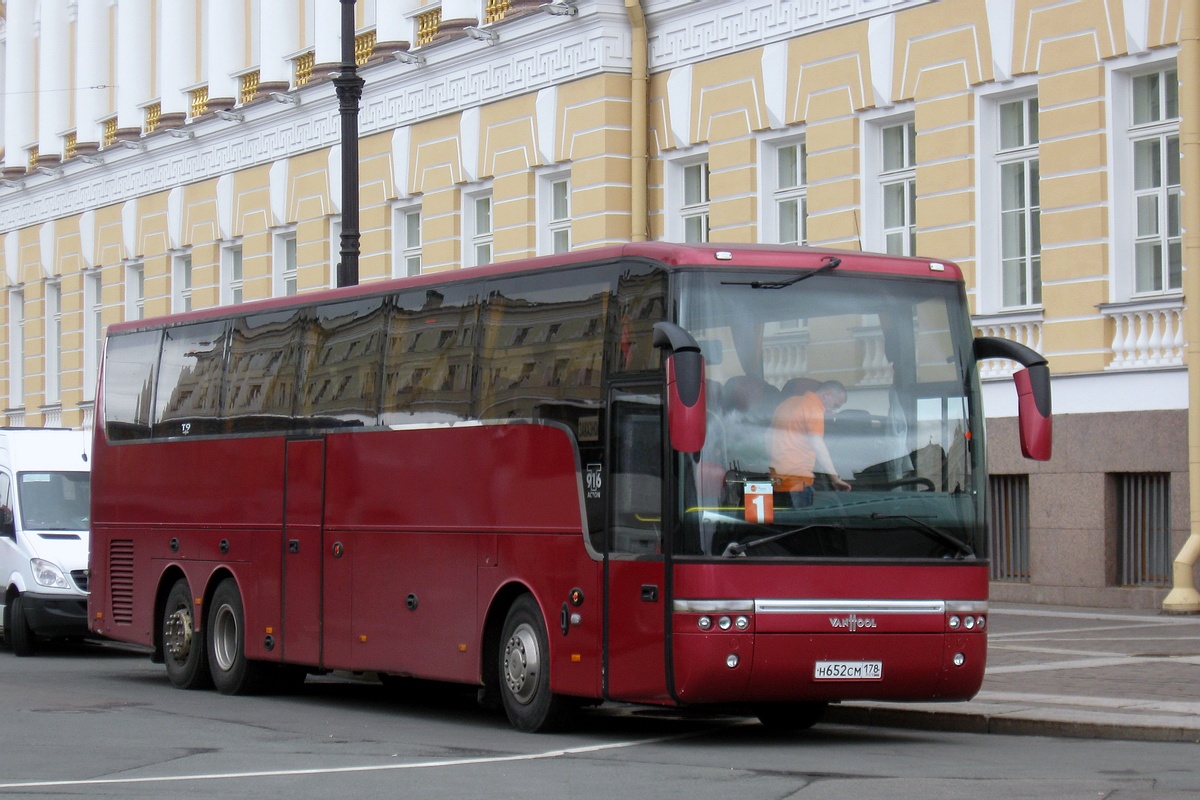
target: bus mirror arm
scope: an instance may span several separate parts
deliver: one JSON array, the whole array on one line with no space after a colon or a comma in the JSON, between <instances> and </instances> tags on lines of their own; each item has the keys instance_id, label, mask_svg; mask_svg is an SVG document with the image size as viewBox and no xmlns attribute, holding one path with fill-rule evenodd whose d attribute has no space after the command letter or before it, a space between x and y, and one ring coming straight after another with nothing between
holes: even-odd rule
<instances>
[{"instance_id":1,"label":"bus mirror arm","mask_svg":"<svg viewBox=\"0 0 1200 800\"><path fill-rule=\"evenodd\" d=\"M1023 455L1034 460L1050 460L1052 448L1052 422L1050 373L1046 359L1034 350L1011 340L995 337L979 337L974 340L974 356L977 361L992 358L1010 359L1021 364L1025 368L1012 375L1018 394L1018 416L1020 440Z\"/></svg>"},{"instance_id":2,"label":"bus mirror arm","mask_svg":"<svg viewBox=\"0 0 1200 800\"><path fill-rule=\"evenodd\" d=\"M653 327L653 346L666 350L667 415L671 444L675 450L685 453L698 453L703 446L706 433L706 405L704 377L704 359L696 340L680 326L667 322L658 322Z\"/></svg>"}]
</instances>

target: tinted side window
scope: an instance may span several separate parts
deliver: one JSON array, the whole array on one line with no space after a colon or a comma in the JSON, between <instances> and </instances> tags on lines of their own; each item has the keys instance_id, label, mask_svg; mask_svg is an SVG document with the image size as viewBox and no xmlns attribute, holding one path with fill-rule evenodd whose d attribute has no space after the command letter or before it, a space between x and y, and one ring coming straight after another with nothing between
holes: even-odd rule
<instances>
[{"instance_id":1,"label":"tinted side window","mask_svg":"<svg viewBox=\"0 0 1200 800\"><path fill-rule=\"evenodd\" d=\"M612 296L608 270L588 269L516 277L489 282L482 317L480 359L480 417L485 419L512 418L554 419L565 422L575 431L582 414L590 418L588 434L594 435L601 394L604 332Z\"/></svg>"},{"instance_id":2,"label":"tinted side window","mask_svg":"<svg viewBox=\"0 0 1200 800\"><path fill-rule=\"evenodd\" d=\"M228 321L217 321L182 326L164 330L154 416L154 437L166 437L221 433L222 390Z\"/></svg>"},{"instance_id":3,"label":"tinted side window","mask_svg":"<svg viewBox=\"0 0 1200 800\"><path fill-rule=\"evenodd\" d=\"M318 308L305 347L305 358L308 362L305 389L298 412L300 425L374 425L378 416L380 359L384 330L386 304L383 298L369 298L325 305Z\"/></svg>"},{"instance_id":4,"label":"tinted side window","mask_svg":"<svg viewBox=\"0 0 1200 800\"><path fill-rule=\"evenodd\" d=\"M667 277L665 272L650 265L628 264L618 282L615 330L610 338L609 369L614 374L658 370L661 366L661 354L652 344L653 324L667 318Z\"/></svg>"},{"instance_id":5,"label":"tinted side window","mask_svg":"<svg viewBox=\"0 0 1200 800\"><path fill-rule=\"evenodd\" d=\"M225 389L225 415L232 433L278 430L290 428L300 374L302 345L307 318L302 311L293 310L254 315L235 320L231 337Z\"/></svg>"},{"instance_id":6,"label":"tinted side window","mask_svg":"<svg viewBox=\"0 0 1200 800\"><path fill-rule=\"evenodd\" d=\"M160 331L146 331L110 337L106 342L104 373L104 421L106 437L111 441L150 438L153 396L159 358L161 335Z\"/></svg>"},{"instance_id":7,"label":"tinted side window","mask_svg":"<svg viewBox=\"0 0 1200 800\"><path fill-rule=\"evenodd\" d=\"M471 418L472 372L478 311L478 285L460 285L402 294L394 297L388 326L381 421L388 425L460 421Z\"/></svg>"}]
</instances>

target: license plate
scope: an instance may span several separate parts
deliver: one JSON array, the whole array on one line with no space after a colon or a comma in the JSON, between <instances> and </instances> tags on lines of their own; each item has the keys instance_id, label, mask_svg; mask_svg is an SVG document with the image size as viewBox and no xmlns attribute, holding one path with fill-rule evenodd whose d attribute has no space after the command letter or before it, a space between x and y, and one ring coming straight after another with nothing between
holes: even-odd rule
<instances>
[{"instance_id":1,"label":"license plate","mask_svg":"<svg viewBox=\"0 0 1200 800\"><path fill-rule=\"evenodd\" d=\"M814 665L814 680L882 680L882 661L819 661Z\"/></svg>"}]
</instances>

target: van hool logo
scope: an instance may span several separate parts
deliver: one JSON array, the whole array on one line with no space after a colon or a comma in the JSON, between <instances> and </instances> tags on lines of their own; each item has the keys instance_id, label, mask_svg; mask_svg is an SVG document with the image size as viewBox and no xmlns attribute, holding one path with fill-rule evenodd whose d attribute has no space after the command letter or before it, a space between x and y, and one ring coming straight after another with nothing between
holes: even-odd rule
<instances>
[{"instance_id":1,"label":"van hool logo","mask_svg":"<svg viewBox=\"0 0 1200 800\"><path fill-rule=\"evenodd\" d=\"M861 629L873 629L878 627L875 619L870 617L862 618L852 613L846 617L831 617L829 621L832 627L836 629L844 629L850 632L855 632Z\"/></svg>"}]
</instances>

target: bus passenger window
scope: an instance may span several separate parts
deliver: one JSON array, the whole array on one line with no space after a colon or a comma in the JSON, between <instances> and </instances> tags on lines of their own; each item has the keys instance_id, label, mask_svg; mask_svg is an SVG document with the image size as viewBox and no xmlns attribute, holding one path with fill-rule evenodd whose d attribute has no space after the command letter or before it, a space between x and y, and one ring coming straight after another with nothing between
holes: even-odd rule
<instances>
[{"instance_id":1,"label":"bus passenger window","mask_svg":"<svg viewBox=\"0 0 1200 800\"><path fill-rule=\"evenodd\" d=\"M220 433L222 389L228 322L220 321L169 328L164 331L161 362L155 401L154 436L159 438Z\"/></svg>"},{"instance_id":2,"label":"bus passenger window","mask_svg":"<svg viewBox=\"0 0 1200 800\"><path fill-rule=\"evenodd\" d=\"M149 438L151 434L151 407L160 351L161 335L160 331L147 331L114 336L109 339L106 349L104 375L104 421L106 436L111 441Z\"/></svg>"},{"instance_id":3,"label":"bus passenger window","mask_svg":"<svg viewBox=\"0 0 1200 800\"><path fill-rule=\"evenodd\" d=\"M375 425L378 412L379 351L383 340L385 306L381 297L326 305L317 308L316 341L308 355L307 377L298 414L300 425Z\"/></svg>"}]
</instances>

